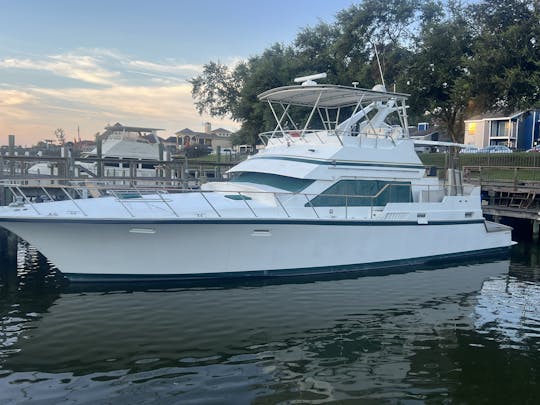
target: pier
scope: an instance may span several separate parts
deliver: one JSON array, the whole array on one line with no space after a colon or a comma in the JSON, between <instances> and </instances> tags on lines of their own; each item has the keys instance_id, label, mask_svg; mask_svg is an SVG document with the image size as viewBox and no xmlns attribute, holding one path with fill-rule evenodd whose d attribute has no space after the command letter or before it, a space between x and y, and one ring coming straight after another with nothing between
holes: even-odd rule
<instances>
[{"instance_id":1,"label":"pier","mask_svg":"<svg viewBox=\"0 0 540 405\"><path fill-rule=\"evenodd\" d=\"M62 186L77 184L87 187L91 196L97 197L91 194L93 184L124 188L143 186L178 188L197 188L200 184L209 180L216 181L222 180L223 174L237 162L230 160L224 162L220 161L190 160L182 156L175 156L167 160L147 160L107 158L90 158L54 157L22 156L18 155L0 155L0 182L16 184L25 190L25 194L33 199L39 199L44 196L50 199L64 199ZM10 203L13 199L6 187L0 184L0 206ZM29 168L40 163L46 163L47 173L29 173ZM153 174L141 176L138 169L143 163L145 167L155 168ZM96 168L95 172L87 170L83 165L85 163L95 163Z\"/></svg>"},{"instance_id":2,"label":"pier","mask_svg":"<svg viewBox=\"0 0 540 405\"><path fill-rule=\"evenodd\" d=\"M540 234L540 167L520 167L484 166L463 166L464 182L481 186L482 196L482 209L484 214L497 222L504 222L532 234L533 239L538 239Z\"/></svg>"}]
</instances>

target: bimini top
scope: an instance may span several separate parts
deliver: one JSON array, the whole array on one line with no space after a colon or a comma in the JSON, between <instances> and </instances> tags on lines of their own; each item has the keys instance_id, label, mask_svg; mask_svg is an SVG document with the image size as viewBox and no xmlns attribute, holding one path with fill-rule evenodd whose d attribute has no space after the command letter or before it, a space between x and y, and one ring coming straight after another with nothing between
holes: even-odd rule
<instances>
[{"instance_id":1,"label":"bimini top","mask_svg":"<svg viewBox=\"0 0 540 405\"><path fill-rule=\"evenodd\" d=\"M308 86L304 85L278 87L262 93L258 96L259 100L279 103L283 103L291 105L311 107L315 105L324 108L336 108L354 106L361 102L365 102L369 103L379 101L385 101L392 99L407 100L408 94L379 91L353 87L322 84Z\"/></svg>"}]
</instances>

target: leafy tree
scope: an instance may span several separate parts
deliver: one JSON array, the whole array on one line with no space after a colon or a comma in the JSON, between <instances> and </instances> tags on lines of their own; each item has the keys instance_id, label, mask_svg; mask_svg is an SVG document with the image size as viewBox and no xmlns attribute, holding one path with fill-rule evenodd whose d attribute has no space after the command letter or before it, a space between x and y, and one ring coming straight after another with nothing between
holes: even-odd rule
<instances>
[{"instance_id":1,"label":"leafy tree","mask_svg":"<svg viewBox=\"0 0 540 405\"><path fill-rule=\"evenodd\" d=\"M473 16L471 26L476 27L476 39L469 65L473 108L478 111L493 110L503 110L508 112L531 107L538 99L540 92L540 15L537 1L531 0L486 0L469 7L470 14Z\"/></svg>"},{"instance_id":2,"label":"leafy tree","mask_svg":"<svg viewBox=\"0 0 540 405\"><path fill-rule=\"evenodd\" d=\"M192 158L199 157L208 155L212 152L209 146L200 144L194 144L184 149L185 154L188 158Z\"/></svg>"},{"instance_id":3,"label":"leafy tree","mask_svg":"<svg viewBox=\"0 0 540 405\"><path fill-rule=\"evenodd\" d=\"M335 45L341 34L340 29L334 24L329 24L321 22L314 27L303 28L297 35L293 45L296 53L297 62L299 66L304 68L302 75L324 72L328 75L327 81L331 83L338 83L346 69L344 61L339 55Z\"/></svg>"},{"instance_id":4,"label":"leafy tree","mask_svg":"<svg viewBox=\"0 0 540 405\"><path fill-rule=\"evenodd\" d=\"M455 142L463 140L463 119L467 110L469 89L468 80L467 59L471 56L472 34L462 10L458 3L449 3L446 16L441 20L433 20L425 22L415 42L415 49L413 61L406 74L408 90L411 94L411 111L413 115L421 116L422 112L433 122L441 126Z\"/></svg>"},{"instance_id":5,"label":"leafy tree","mask_svg":"<svg viewBox=\"0 0 540 405\"><path fill-rule=\"evenodd\" d=\"M238 107L238 103L241 89L247 73L246 65L242 63L233 69L219 62L211 62L203 66L203 73L189 81L192 85L192 95L196 101L195 104L196 110L201 114L205 112L214 117L223 117L230 114L236 120L235 112Z\"/></svg>"}]
</instances>

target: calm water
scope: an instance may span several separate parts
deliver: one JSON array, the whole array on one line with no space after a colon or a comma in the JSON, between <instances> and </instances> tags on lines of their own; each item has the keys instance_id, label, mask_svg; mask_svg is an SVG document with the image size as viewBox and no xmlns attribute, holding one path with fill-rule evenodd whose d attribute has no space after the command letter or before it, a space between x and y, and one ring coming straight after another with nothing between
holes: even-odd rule
<instances>
[{"instance_id":1,"label":"calm water","mask_svg":"<svg viewBox=\"0 0 540 405\"><path fill-rule=\"evenodd\" d=\"M131 289L75 291L62 287L58 277L32 249L20 252L17 273L7 271L8 265L4 260L0 304L0 403L78 404L125 403L195 404L382 403L399 404L444 403L540 403L540 249L525 242L514 248L511 259L393 273L385 275L327 279L301 279L285 282L238 284L211 287L191 286Z\"/></svg>"}]
</instances>

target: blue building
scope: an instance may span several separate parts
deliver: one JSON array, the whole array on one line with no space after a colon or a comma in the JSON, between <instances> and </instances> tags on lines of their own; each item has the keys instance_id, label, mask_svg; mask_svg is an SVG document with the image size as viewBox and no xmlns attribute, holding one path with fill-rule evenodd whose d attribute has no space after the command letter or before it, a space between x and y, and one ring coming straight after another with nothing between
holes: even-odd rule
<instances>
[{"instance_id":1,"label":"blue building","mask_svg":"<svg viewBox=\"0 0 540 405\"><path fill-rule=\"evenodd\" d=\"M523 120L523 146L521 146L518 139L518 148L526 150L540 143L540 110L536 109L534 110L530 110L525 113ZM528 133L531 136L527 136Z\"/></svg>"}]
</instances>

